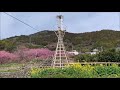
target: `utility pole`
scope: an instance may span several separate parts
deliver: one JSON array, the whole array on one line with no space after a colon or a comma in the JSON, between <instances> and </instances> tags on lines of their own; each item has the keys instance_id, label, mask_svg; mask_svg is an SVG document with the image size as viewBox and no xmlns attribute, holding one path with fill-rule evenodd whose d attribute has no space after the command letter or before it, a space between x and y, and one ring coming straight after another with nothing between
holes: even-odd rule
<instances>
[{"instance_id":1,"label":"utility pole","mask_svg":"<svg viewBox=\"0 0 120 90\"><path fill-rule=\"evenodd\" d=\"M31 42L31 34L29 37L29 44L32 45Z\"/></svg>"}]
</instances>

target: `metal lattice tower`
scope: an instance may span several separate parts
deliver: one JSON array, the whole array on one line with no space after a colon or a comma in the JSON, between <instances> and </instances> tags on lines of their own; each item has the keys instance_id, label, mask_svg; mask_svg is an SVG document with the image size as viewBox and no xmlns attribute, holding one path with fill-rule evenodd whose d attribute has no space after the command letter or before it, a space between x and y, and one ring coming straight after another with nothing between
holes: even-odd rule
<instances>
[{"instance_id":1,"label":"metal lattice tower","mask_svg":"<svg viewBox=\"0 0 120 90\"><path fill-rule=\"evenodd\" d=\"M65 33L65 31L63 27L63 16L62 15L58 15L57 17L58 23L58 29L59 30L55 31L55 33L58 38L58 40L56 50L54 55L52 64L53 68L58 67L58 68L62 68L66 65L68 64L68 58L67 57L65 48L63 40Z\"/></svg>"}]
</instances>

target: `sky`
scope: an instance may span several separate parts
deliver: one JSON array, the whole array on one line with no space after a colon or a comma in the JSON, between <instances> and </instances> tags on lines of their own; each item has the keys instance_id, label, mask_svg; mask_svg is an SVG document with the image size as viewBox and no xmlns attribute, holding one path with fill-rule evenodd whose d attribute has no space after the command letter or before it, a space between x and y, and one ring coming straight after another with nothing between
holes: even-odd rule
<instances>
[{"instance_id":1,"label":"sky","mask_svg":"<svg viewBox=\"0 0 120 90\"><path fill-rule=\"evenodd\" d=\"M33 34L34 33L45 30L56 30L57 28L57 21L56 16L60 14L64 16L64 22L63 20L64 28L65 26L67 32L78 33L90 32L95 31L99 31L103 29L110 29L120 31L119 24L119 13L117 12L6 12L9 14L23 21L31 26L35 28L36 29L33 29L31 28L11 17L2 12L0 13L1 17L0 22L0 26L1 34L0 34L2 39L14 36L25 35Z\"/></svg>"}]
</instances>

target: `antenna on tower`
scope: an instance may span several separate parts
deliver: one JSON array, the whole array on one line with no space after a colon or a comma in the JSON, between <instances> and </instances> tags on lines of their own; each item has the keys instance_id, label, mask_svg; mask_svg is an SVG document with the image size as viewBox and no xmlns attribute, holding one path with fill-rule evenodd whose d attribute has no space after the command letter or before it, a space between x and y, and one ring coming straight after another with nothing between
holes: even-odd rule
<instances>
[{"instance_id":1,"label":"antenna on tower","mask_svg":"<svg viewBox=\"0 0 120 90\"><path fill-rule=\"evenodd\" d=\"M65 30L63 26L63 19L64 19L63 15L58 15L56 16L57 20L57 25L58 23L57 27L57 31L55 31L55 33L58 38L58 40L56 50L54 55L52 64L53 68L57 67L62 68L66 65L68 65L68 58L67 57L65 48L63 40L65 34Z\"/></svg>"}]
</instances>

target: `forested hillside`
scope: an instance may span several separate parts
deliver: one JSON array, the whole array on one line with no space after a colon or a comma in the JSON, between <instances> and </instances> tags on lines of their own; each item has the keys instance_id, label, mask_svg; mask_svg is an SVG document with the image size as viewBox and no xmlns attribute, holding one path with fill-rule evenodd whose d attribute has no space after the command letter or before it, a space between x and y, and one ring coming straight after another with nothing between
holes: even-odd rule
<instances>
[{"instance_id":1,"label":"forested hillside","mask_svg":"<svg viewBox=\"0 0 120 90\"><path fill-rule=\"evenodd\" d=\"M70 50L75 49L82 52L86 52L90 51L95 48L102 49L100 48L104 49L113 48L120 46L120 31L110 30L103 30L99 31L90 32L80 33L72 33L66 32L64 40L66 48L68 49L66 50ZM57 38L54 32L55 31L51 31L45 30L44 31L38 32L30 35L26 35L16 36L5 39L1 41L0 42L0 50L15 50L18 45L25 45L30 48L37 48L46 47L52 50L55 50L56 45L57 41Z\"/></svg>"}]
</instances>

